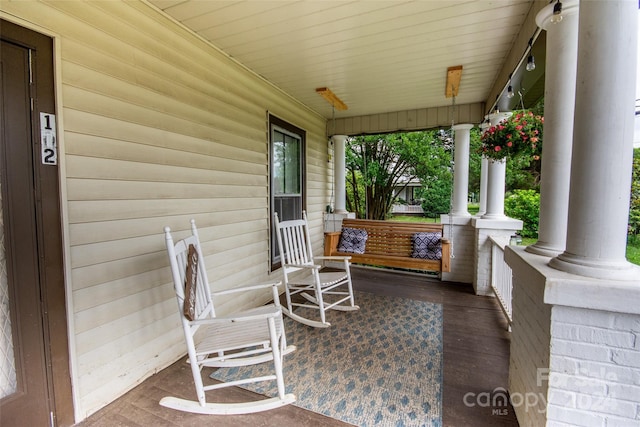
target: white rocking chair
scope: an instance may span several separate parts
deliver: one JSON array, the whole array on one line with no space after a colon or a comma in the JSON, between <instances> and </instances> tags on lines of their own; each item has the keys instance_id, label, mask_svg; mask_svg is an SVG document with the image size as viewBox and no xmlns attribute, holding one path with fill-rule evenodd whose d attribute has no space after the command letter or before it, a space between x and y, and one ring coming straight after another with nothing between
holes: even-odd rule
<instances>
[{"instance_id":1,"label":"white rocking chair","mask_svg":"<svg viewBox=\"0 0 640 427\"><path fill-rule=\"evenodd\" d=\"M350 256L313 256L306 214L303 210L303 218L297 220L279 221L277 213L274 214L274 221L277 232L277 237L285 287L286 305L282 307L284 314L297 321L309 326L324 328L329 327L330 323L326 321L326 311L330 309L344 311L358 310L359 306L355 305L350 272ZM305 307L319 310L320 321L294 313L294 307ZM342 267L339 271L321 272L322 266L317 261L342 261ZM300 294L306 301L301 302L292 302L292 296ZM301 277L294 274L304 269L306 274L301 273Z\"/></svg>"},{"instance_id":2,"label":"white rocking chair","mask_svg":"<svg viewBox=\"0 0 640 427\"><path fill-rule=\"evenodd\" d=\"M163 406L183 411L205 414L244 414L268 410L292 403L296 400L294 394L285 394L282 366L283 356L295 350L295 346L287 346L281 309L278 298L278 282L244 287L211 293L195 222L191 220L192 235L174 244L169 227L164 228L166 243L182 326L187 346L188 357L196 389L197 401L187 400L175 397L165 397L159 402ZM279 396L261 400L236 403L207 403L205 391L266 380L276 380ZM271 287L275 303L224 317L216 317L213 300L216 296ZM271 375L204 386L201 371L203 367L229 367L251 365L266 362L273 362L275 373Z\"/></svg>"}]
</instances>

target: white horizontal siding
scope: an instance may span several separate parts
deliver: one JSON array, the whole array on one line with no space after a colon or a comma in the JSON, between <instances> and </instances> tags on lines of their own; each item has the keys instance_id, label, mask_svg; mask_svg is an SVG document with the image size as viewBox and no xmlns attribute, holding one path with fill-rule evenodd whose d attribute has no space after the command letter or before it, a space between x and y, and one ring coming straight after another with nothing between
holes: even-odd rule
<instances>
[{"instance_id":1,"label":"white horizontal siding","mask_svg":"<svg viewBox=\"0 0 640 427\"><path fill-rule=\"evenodd\" d=\"M58 35L61 84L62 157L68 238L66 256L70 270L68 285L72 322L71 338L77 415L81 419L105 405L184 353L161 229L171 225L177 239L186 235L191 217L197 220L211 280L222 289L250 282L269 280L269 211L267 111L307 132L307 209L312 220L319 251L322 243L321 214L331 195L327 157L326 121L143 2L3 2L1 10ZM220 300L222 312L265 302L270 295L261 292Z\"/></svg>"},{"instance_id":2,"label":"white horizontal siding","mask_svg":"<svg viewBox=\"0 0 640 427\"><path fill-rule=\"evenodd\" d=\"M471 124L478 124L484 120L484 111L485 107L483 103L452 105L376 114L364 116L356 116L336 119L334 125L333 120L327 124L328 129L335 130L336 134L356 135L408 131L416 131L441 127L446 128L451 126L452 122L458 124L464 123Z\"/></svg>"}]
</instances>

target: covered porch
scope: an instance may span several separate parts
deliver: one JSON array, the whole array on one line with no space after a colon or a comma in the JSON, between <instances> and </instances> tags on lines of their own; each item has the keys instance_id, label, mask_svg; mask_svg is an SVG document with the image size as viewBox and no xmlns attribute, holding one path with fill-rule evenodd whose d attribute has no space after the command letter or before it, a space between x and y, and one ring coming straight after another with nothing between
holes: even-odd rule
<instances>
[{"instance_id":1,"label":"covered porch","mask_svg":"<svg viewBox=\"0 0 640 427\"><path fill-rule=\"evenodd\" d=\"M36 110L57 117L58 164L40 166L39 156L26 162L46 169L53 176L32 174L54 185L42 196L57 218L53 245L59 254L41 284L47 297L39 313L56 334L50 354L42 350L43 398L31 400L45 409L40 424L69 425L86 419L87 425L154 421L158 381L178 381L181 366L177 360L184 352L161 234L164 225L184 234L189 220L194 217L203 233L209 265L218 281L231 288L255 280L271 280L282 274L275 266L271 228L274 208L271 139L274 128L297 131L302 142L300 204L309 214L316 253L320 253L327 204L344 211L344 154L331 136L454 127L456 138L454 209L443 220L455 243L452 271L437 282L397 273L360 270L355 285L361 290L442 302L445 307L445 365L444 422L450 425L514 425L514 412L522 425L633 425L640 417L640 350L638 270L624 260L632 146L637 34L637 1L565 1L562 23L548 25L554 6L545 1L463 2L295 2L210 2L159 0L119 2L2 2L3 44L7 21L20 32L37 33L49 41L51 100L47 105L25 98ZM485 164L480 213L472 217L466 210L465 155L469 128L516 107L507 94L532 52L538 57L537 76L521 99L547 89L540 240L528 250L506 246L504 241L521 225L504 214L504 164ZM465 394L489 392L501 387L518 396L543 396L534 411L519 405L502 414L465 404ZM508 268L500 276L513 282L513 322L511 335L493 293L497 265ZM446 69L464 62L460 94L446 97ZM246 298L223 301L225 311L264 304L270 296L257 293ZM337 113L314 89L327 85L351 107ZM27 65L34 46L9 36L6 42L21 47ZM283 409L279 416L320 420L293 407ZM184 414L166 413L166 424L186 419ZM270 414L250 419L268 426ZM188 392L188 375L175 385ZM51 235L38 228L33 242ZM481 373L489 366L497 368L488 378ZM270 29L269 37L260 37L262 25Z\"/></svg>"},{"instance_id":2,"label":"covered porch","mask_svg":"<svg viewBox=\"0 0 640 427\"><path fill-rule=\"evenodd\" d=\"M503 389L507 389L510 336L506 321L494 297L477 297L469 284L442 281L418 275L367 268L354 267L352 271L355 290L393 297L404 297L442 304L443 322L443 377L442 420L444 426L519 426L512 407L492 404ZM116 425L141 425L194 427L209 423L221 426L287 426L291 425L335 427L351 425L293 405L260 414L237 416L211 416L182 413L158 406L158 401L167 394L192 399L194 392L191 376L186 360L182 359L147 379L135 388L82 422L79 427L104 427ZM251 392L238 388L217 393L224 402L256 397ZM294 382L295 377L285 379Z\"/></svg>"}]
</instances>

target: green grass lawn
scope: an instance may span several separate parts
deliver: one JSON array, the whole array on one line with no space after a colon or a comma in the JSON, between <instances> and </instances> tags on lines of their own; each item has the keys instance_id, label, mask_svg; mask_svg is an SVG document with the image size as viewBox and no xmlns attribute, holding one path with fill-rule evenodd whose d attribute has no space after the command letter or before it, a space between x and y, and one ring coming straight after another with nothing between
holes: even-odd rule
<instances>
[{"instance_id":1,"label":"green grass lawn","mask_svg":"<svg viewBox=\"0 0 640 427\"><path fill-rule=\"evenodd\" d=\"M479 203L468 203L468 212L472 215L474 215L478 213L479 211Z\"/></svg>"},{"instance_id":2,"label":"green grass lawn","mask_svg":"<svg viewBox=\"0 0 640 427\"><path fill-rule=\"evenodd\" d=\"M419 222L436 223L440 222L440 218L427 217L417 216L411 216L395 215L397 216L392 216L387 219L391 221L406 222Z\"/></svg>"},{"instance_id":3,"label":"green grass lawn","mask_svg":"<svg viewBox=\"0 0 640 427\"><path fill-rule=\"evenodd\" d=\"M626 253L627 260L633 264L640 265L640 236L636 235L637 236L629 236L628 239Z\"/></svg>"}]
</instances>

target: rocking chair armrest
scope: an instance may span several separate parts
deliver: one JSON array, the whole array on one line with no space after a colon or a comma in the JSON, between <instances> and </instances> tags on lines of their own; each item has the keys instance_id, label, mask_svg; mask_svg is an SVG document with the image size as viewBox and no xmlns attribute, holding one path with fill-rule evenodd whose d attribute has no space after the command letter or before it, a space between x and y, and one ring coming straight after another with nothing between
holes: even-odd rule
<instances>
[{"instance_id":1,"label":"rocking chair armrest","mask_svg":"<svg viewBox=\"0 0 640 427\"><path fill-rule=\"evenodd\" d=\"M351 260L352 257L350 256L314 256L314 260L331 260L338 261L347 260Z\"/></svg>"},{"instance_id":2,"label":"rocking chair armrest","mask_svg":"<svg viewBox=\"0 0 640 427\"><path fill-rule=\"evenodd\" d=\"M225 295L240 292L253 290L270 288L275 286L276 287L280 286L283 283L280 281L271 282L258 284L253 284L247 285L225 290L213 292L212 293L213 296Z\"/></svg>"},{"instance_id":3,"label":"rocking chair armrest","mask_svg":"<svg viewBox=\"0 0 640 427\"><path fill-rule=\"evenodd\" d=\"M225 323L231 323L261 319L275 318L281 315L281 309L273 305L267 305L245 312L237 313L227 316L223 316L212 318L197 320L190 322L191 325L207 325Z\"/></svg>"},{"instance_id":4,"label":"rocking chair armrest","mask_svg":"<svg viewBox=\"0 0 640 427\"><path fill-rule=\"evenodd\" d=\"M322 267L321 265L313 264L284 264L283 267L303 268L308 269L321 269Z\"/></svg>"}]
</instances>

